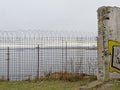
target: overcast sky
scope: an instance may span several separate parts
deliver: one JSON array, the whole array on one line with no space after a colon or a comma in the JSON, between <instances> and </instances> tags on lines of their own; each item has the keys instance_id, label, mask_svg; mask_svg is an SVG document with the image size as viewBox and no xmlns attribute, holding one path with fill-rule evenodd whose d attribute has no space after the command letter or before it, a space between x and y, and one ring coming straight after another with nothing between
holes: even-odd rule
<instances>
[{"instance_id":1,"label":"overcast sky","mask_svg":"<svg viewBox=\"0 0 120 90\"><path fill-rule=\"evenodd\" d=\"M67 31L76 30L82 32L97 32L97 12L98 7L105 6L116 6L120 7L120 1L118 0L0 0L0 30L4 31L8 31L25 30L45 30L49 31L54 30L58 31L62 30Z\"/></svg>"}]
</instances>

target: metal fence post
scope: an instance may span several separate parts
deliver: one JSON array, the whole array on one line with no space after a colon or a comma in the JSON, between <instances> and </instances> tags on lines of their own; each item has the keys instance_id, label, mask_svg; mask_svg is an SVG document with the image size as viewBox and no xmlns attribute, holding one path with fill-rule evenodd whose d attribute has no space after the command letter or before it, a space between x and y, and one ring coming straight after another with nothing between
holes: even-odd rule
<instances>
[{"instance_id":1,"label":"metal fence post","mask_svg":"<svg viewBox=\"0 0 120 90\"><path fill-rule=\"evenodd\" d=\"M66 43L66 54L65 52L66 58L66 63L65 61L66 65L66 70L65 70L67 73L67 40Z\"/></svg>"},{"instance_id":2,"label":"metal fence post","mask_svg":"<svg viewBox=\"0 0 120 90\"><path fill-rule=\"evenodd\" d=\"M37 79L39 79L39 45L38 43L37 52L38 57L37 66Z\"/></svg>"},{"instance_id":3,"label":"metal fence post","mask_svg":"<svg viewBox=\"0 0 120 90\"><path fill-rule=\"evenodd\" d=\"M63 48L64 50L63 41L63 36L62 39L62 75L63 73Z\"/></svg>"},{"instance_id":4,"label":"metal fence post","mask_svg":"<svg viewBox=\"0 0 120 90\"><path fill-rule=\"evenodd\" d=\"M9 46L7 49L7 79L9 82Z\"/></svg>"}]
</instances>

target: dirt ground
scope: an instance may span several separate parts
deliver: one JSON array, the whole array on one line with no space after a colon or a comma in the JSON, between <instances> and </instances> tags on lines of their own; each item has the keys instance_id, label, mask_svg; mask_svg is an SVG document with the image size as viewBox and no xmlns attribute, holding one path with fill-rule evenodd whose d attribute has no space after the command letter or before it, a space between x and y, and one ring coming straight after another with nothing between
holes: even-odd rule
<instances>
[{"instance_id":1,"label":"dirt ground","mask_svg":"<svg viewBox=\"0 0 120 90\"><path fill-rule=\"evenodd\" d=\"M114 85L113 82L110 82L106 83L102 85L101 86L96 88L98 90L110 90L113 86Z\"/></svg>"},{"instance_id":2,"label":"dirt ground","mask_svg":"<svg viewBox=\"0 0 120 90\"><path fill-rule=\"evenodd\" d=\"M98 81L94 81L86 85L79 88L79 90L120 90L120 83L118 83L118 81L111 80L111 81L104 82Z\"/></svg>"}]
</instances>

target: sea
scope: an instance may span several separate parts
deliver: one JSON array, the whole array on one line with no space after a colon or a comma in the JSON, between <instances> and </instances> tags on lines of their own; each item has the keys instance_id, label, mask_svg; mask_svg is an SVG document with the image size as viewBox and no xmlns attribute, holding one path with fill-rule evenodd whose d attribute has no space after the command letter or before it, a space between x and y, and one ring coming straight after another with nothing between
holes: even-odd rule
<instances>
[{"instance_id":1,"label":"sea","mask_svg":"<svg viewBox=\"0 0 120 90\"><path fill-rule=\"evenodd\" d=\"M39 74L39 77L43 77L48 74L51 73L59 72L78 73L85 73L91 75L96 75L97 73L97 50L96 48L82 47L42 47L44 48L38 47L40 48L36 47L27 48L21 47L23 48L0 48L0 78L5 80L9 77L10 80L26 80L30 78L31 80L35 79Z\"/></svg>"}]
</instances>

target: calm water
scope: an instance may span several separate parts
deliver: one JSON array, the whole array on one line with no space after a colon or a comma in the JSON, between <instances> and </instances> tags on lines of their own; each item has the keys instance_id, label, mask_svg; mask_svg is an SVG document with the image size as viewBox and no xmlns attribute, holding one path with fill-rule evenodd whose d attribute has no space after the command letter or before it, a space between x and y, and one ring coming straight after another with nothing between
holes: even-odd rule
<instances>
[{"instance_id":1,"label":"calm water","mask_svg":"<svg viewBox=\"0 0 120 90\"><path fill-rule=\"evenodd\" d=\"M97 50L89 50L77 48L72 48L73 47L69 48L49 48L39 49L39 74L40 76L44 76L46 74L50 72L54 73L55 72L67 71L68 72L93 74L93 73L96 74L97 64ZM21 49L19 48L9 49L9 64L10 80L24 80L29 78L33 79L35 78L37 74L38 56L38 49L36 48L23 48ZM6 79L7 77L7 57L8 59L7 53L7 49L0 49L0 77Z\"/></svg>"}]
</instances>

